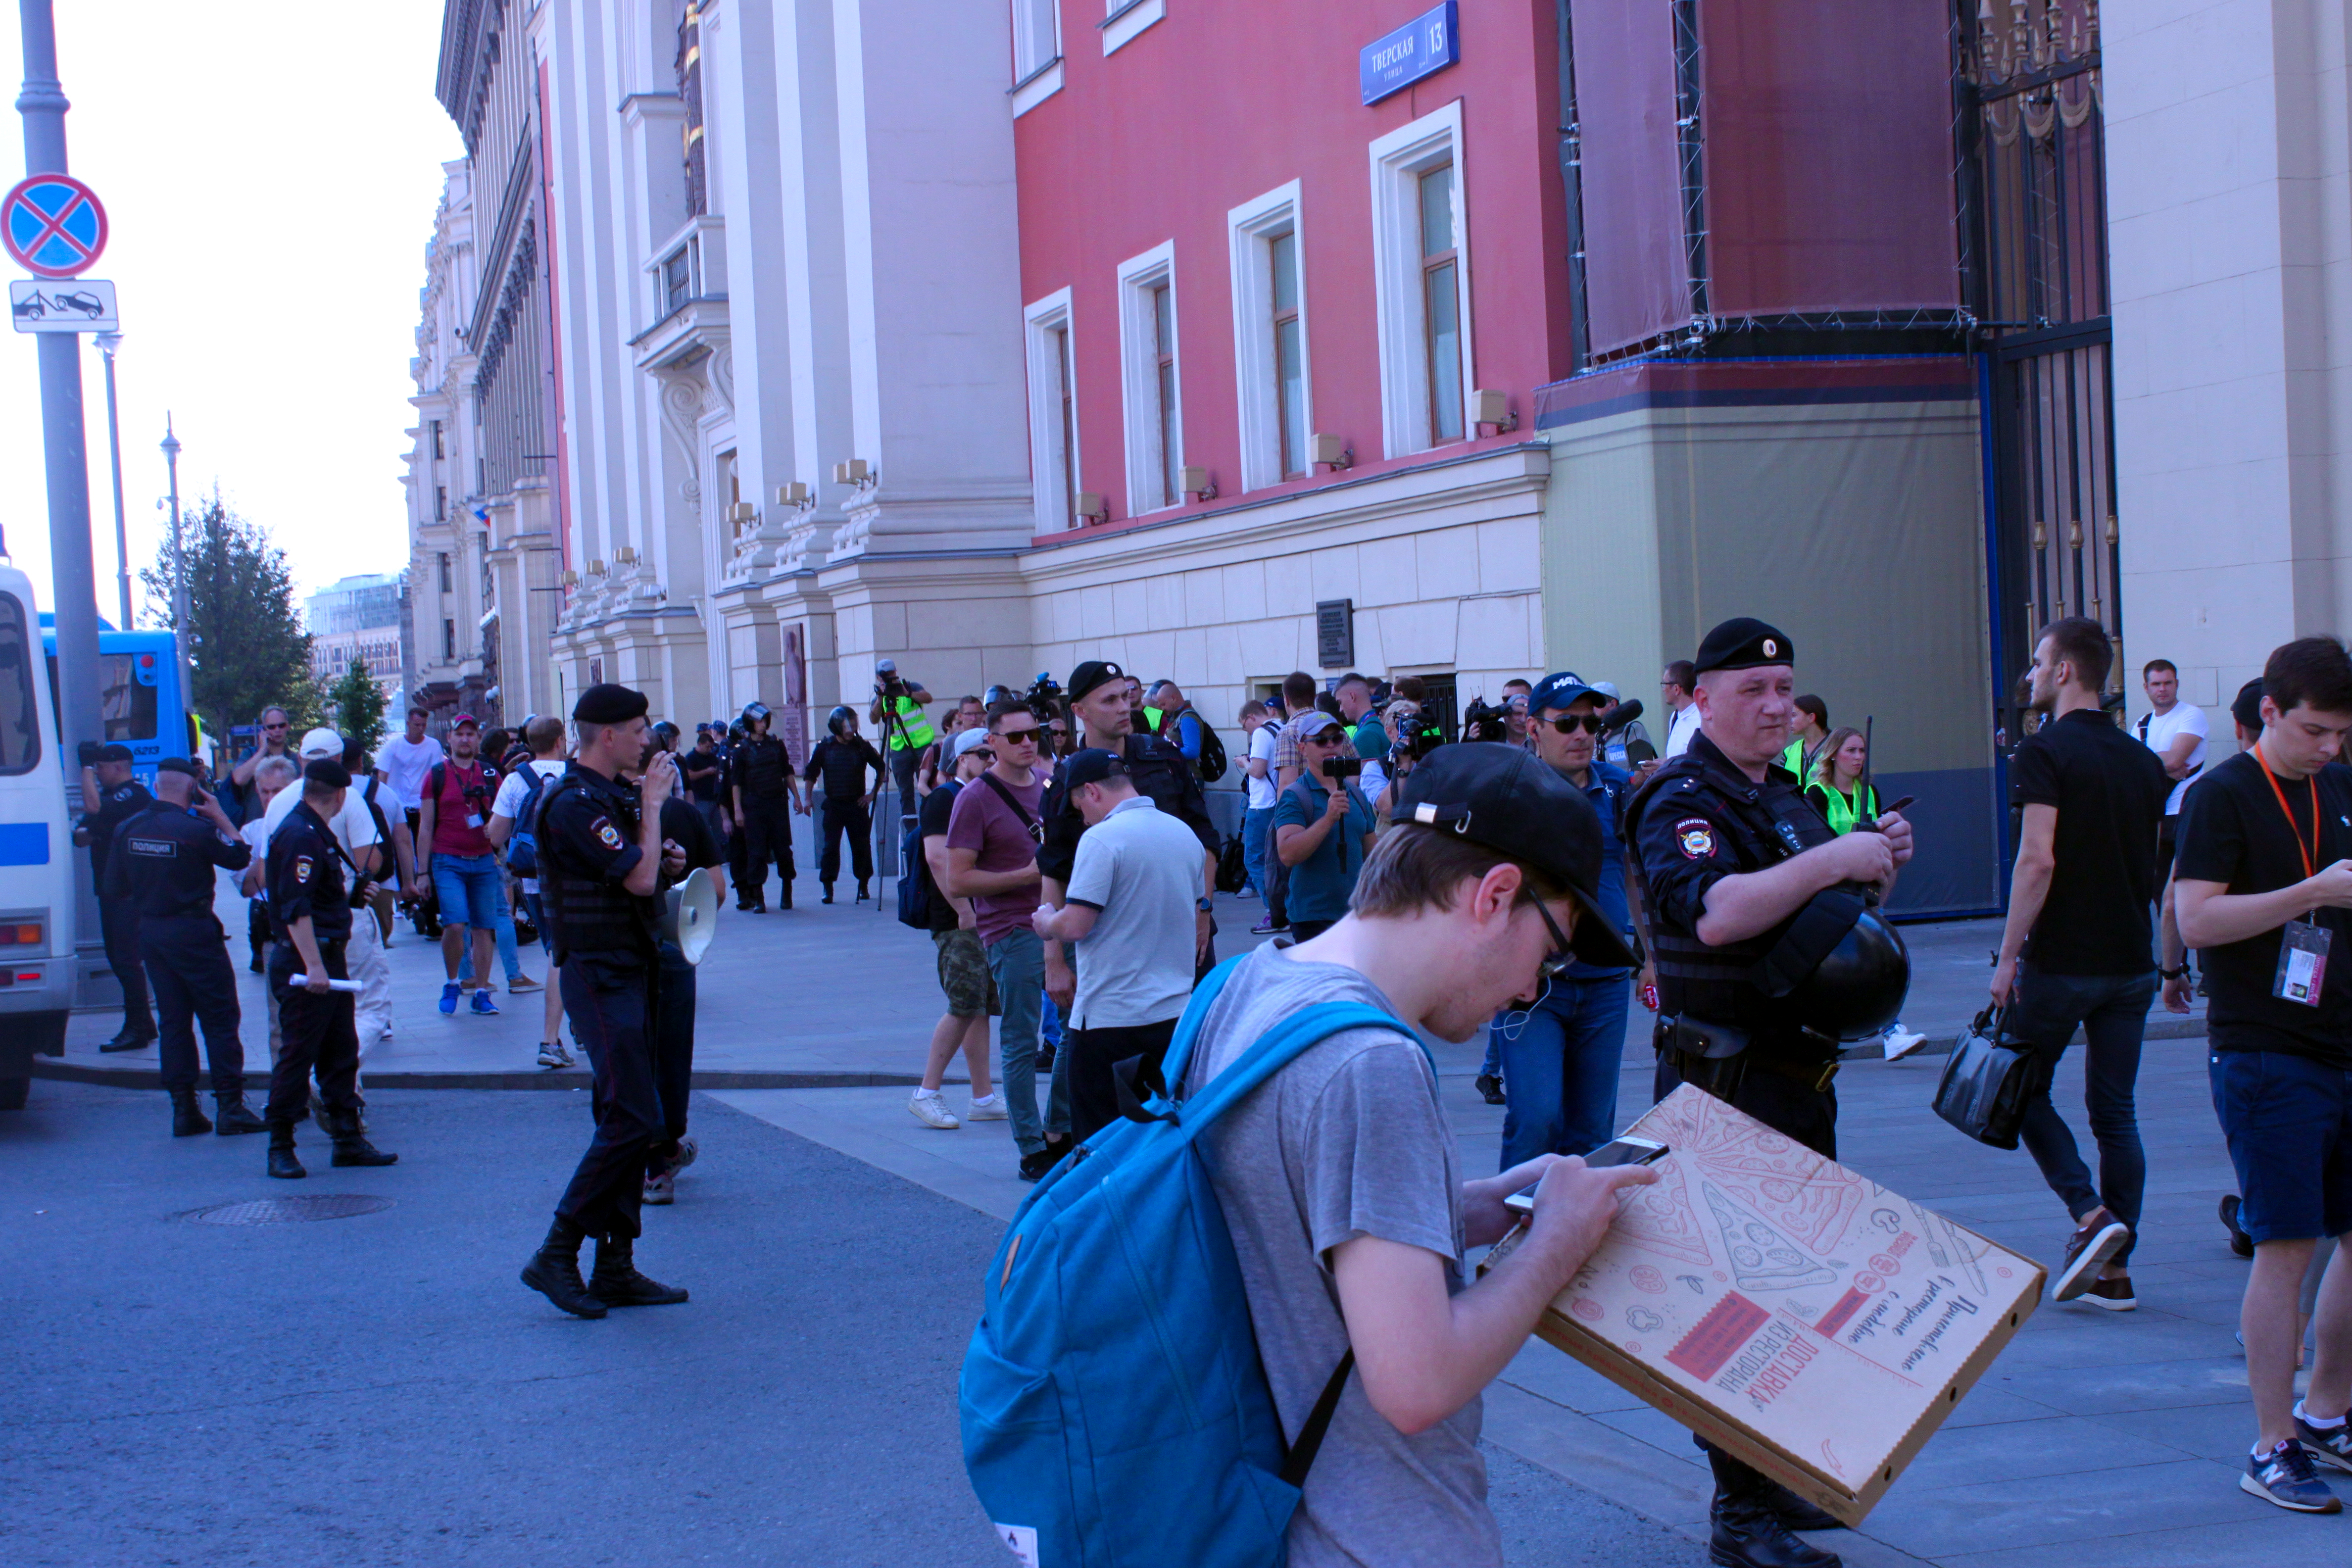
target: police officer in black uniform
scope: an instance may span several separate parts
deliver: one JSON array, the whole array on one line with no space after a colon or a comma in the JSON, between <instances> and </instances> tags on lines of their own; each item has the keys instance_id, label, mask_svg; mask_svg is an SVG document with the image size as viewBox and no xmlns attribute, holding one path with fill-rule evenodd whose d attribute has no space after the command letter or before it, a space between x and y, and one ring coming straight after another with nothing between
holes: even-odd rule
<instances>
[{"instance_id":1,"label":"police officer in black uniform","mask_svg":"<svg viewBox=\"0 0 2352 1568\"><path fill-rule=\"evenodd\" d=\"M123 822L152 806L154 796L132 777L133 752L119 742L100 747L83 743L81 790L85 814L75 829L74 842L89 849L94 888L105 888L113 838ZM101 933L109 966L120 984L124 996L124 1021L117 1035L100 1046L101 1052L141 1050L157 1038L141 954L138 918L130 904L103 899L99 901Z\"/></svg>"},{"instance_id":2,"label":"police officer in black uniform","mask_svg":"<svg viewBox=\"0 0 2352 1568\"><path fill-rule=\"evenodd\" d=\"M216 868L242 871L252 854L221 807L198 784L194 766L184 759L166 758L158 764L157 800L121 824L115 836L101 896L130 907L139 923L142 955L161 1020L162 1079L173 1104L174 1137L216 1130L197 1106L194 1020L202 1020L220 1135L261 1131L265 1123L245 1105L241 1019L235 974L225 948L226 933L213 909Z\"/></svg>"},{"instance_id":3,"label":"police officer in black uniform","mask_svg":"<svg viewBox=\"0 0 2352 1568\"><path fill-rule=\"evenodd\" d=\"M1836 836L1801 795L1800 780L1774 762L1787 745L1794 712L1792 644L1778 628L1744 616L1715 627L1695 658L1702 728L1687 748L1639 790L1628 808L1626 837L1638 860L1644 921L1659 985L1657 1094L1690 1081L1823 1155L1834 1158L1838 1042L1861 1036L1866 1020L1892 1021L1908 984L1907 959L1874 906L1911 852L1911 827L1894 813L1878 818L1878 831ZM1708 1448L1716 1479L1710 1560L1727 1568L1836 1568L1839 1560L1790 1532L1838 1527L1836 1520L1727 1454Z\"/></svg>"},{"instance_id":4,"label":"police officer in black uniform","mask_svg":"<svg viewBox=\"0 0 2352 1568\"><path fill-rule=\"evenodd\" d=\"M571 765L542 796L538 836L541 902L567 1012L593 1071L594 1134L558 1205L553 1225L520 1274L523 1282L576 1317L603 1318L610 1307L683 1303L688 1293L646 1279L633 1264L649 1158L667 1137L657 1074L659 909L662 878L684 871L684 855L665 850L661 808L677 788L677 772L668 756L646 756L647 701L642 692L601 683L583 691L573 710L577 742ZM584 1282L579 1271L579 1247L592 1235L599 1240L593 1272ZM625 769L645 768L634 789L617 782Z\"/></svg>"},{"instance_id":5,"label":"police officer in black uniform","mask_svg":"<svg viewBox=\"0 0 2352 1568\"><path fill-rule=\"evenodd\" d=\"M744 871L738 887L739 909L756 913L766 913L765 888L768 868L772 861L782 880L781 909L791 910L794 873L790 814L799 800L799 783L782 740L770 733L770 710L755 701L742 710L747 737L730 754L730 776L739 830L747 832Z\"/></svg>"},{"instance_id":6,"label":"police officer in black uniform","mask_svg":"<svg viewBox=\"0 0 2352 1568\"><path fill-rule=\"evenodd\" d=\"M840 868L842 834L847 834L857 887L856 900L863 903L870 897L868 884L873 875L872 826L868 798L879 795L885 777L884 761L872 743L856 732L855 710L836 705L828 719L828 737L814 748L803 773L810 784L823 778L825 801L820 826L822 903L831 904ZM867 771L874 776L870 793L865 784Z\"/></svg>"},{"instance_id":7,"label":"police officer in black uniform","mask_svg":"<svg viewBox=\"0 0 2352 1568\"><path fill-rule=\"evenodd\" d=\"M375 1150L361 1130L354 994L333 990L329 982L350 979L344 955L354 916L345 856L328 822L340 811L352 779L339 759L315 758L304 766L301 799L271 837L266 864L270 910L278 938L269 952L268 982L278 999L281 1042L264 1118L270 1134L268 1170L269 1176L297 1180L308 1174L295 1154L294 1127L309 1112L310 1079L315 1068L333 1148L331 1162L337 1167L390 1165L398 1156Z\"/></svg>"},{"instance_id":8,"label":"police officer in black uniform","mask_svg":"<svg viewBox=\"0 0 2352 1568\"><path fill-rule=\"evenodd\" d=\"M657 1205L673 1204L676 1175L695 1162L698 1148L688 1133L698 993L696 967L665 931L660 939L654 1039L656 1085L663 1113L663 1136L648 1156L644 1203ZM674 795L661 803L660 816L665 868L660 891L665 900L675 882L706 872L713 880L719 903L724 903L729 885L718 838L692 799ZM683 870L675 879L667 870L683 856Z\"/></svg>"}]
</instances>

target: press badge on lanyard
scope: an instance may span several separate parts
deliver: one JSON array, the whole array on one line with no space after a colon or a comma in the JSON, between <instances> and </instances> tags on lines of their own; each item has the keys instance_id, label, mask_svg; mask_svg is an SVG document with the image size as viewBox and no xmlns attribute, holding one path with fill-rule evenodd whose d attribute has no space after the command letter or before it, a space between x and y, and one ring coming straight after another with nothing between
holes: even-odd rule
<instances>
[{"instance_id":1,"label":"press badge on lanyard","mask_svg":"<svg viewBox=\"0 0 2352 1568\"><path fill-rule=\"evenodd\" d=\"M2333 932L2311 921L2293 920L2283 928L2279 958L2273 988L2273 997L2316 1008L2322 1001L2325 976ZM2305 846L2303 830L2258 745L2253 751L2293 834L2307 879L2315 874L2320 841L2320 817L2315 779L2305 779L2313 811L2311 845Z\"/></svg>"}]
</instances>

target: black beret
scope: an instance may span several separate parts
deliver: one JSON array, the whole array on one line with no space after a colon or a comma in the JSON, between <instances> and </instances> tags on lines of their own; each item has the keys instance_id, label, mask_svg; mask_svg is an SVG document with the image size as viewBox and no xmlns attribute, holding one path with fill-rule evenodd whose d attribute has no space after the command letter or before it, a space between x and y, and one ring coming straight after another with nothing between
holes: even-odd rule
<instances>
[{"instance_id":1,"label":"black beret","mask_svg":"<svg viewBox=\"0 0 2352 1568\"><path fill-rule=\"evenodd\" d=\"M348 789L352 783L352 775L340 761L331 757L312 759L305 766L303 775L307 784L336 789Z\"/></svg>"},{"instance_id":2,"label":"black beret","mask_svg":"<svg viewBox=\"0 0 2352 1568\"><path fill-rule=\"evenodd\" d=\"M598 724L616 724L645 716L648 710L648 701L644 693L614 683L604 683L592 686L583 691L574 707L572 717L577 722Z\"/></svg>"},{"instance_id":3,"label":"black beret","mask_svg":"<svg viewBox=\"0 0 2352 1568\"><path fill-rule=\"evenodd\" d=\"M1074 790L1087 784L1099 784L1126 776L1126 770L1118 755L1108 750L1097 748L1087 748L1073 753L1066 765L1064 780L1069 789Z\"/></svg>"},{"instance_id":4,"label":"black beret","mask_svg":"<svg viewBox=\"0 0 2352 1568\"><path fill-rule=\"evenodd\" d=\"M156 765L159 773L173 773L194 777L198 776L198 770L193 763L185 759L177 757L168 757L159 761Z\"/></svg>"},{"instance_id":5,"label":"black beret","mask_svg":"<svg viewBox=\"0 0 2352 1568\"><path fill-rule=\"evenodd\" d=\"M2260 731L2263 727L2261 712L2261 702L2264 693L2263 678L2258 677L2243 684L2231 704L2231 711L2235 724L2249 731Z\"/></svg>"},{"instance_id":6,"label":"black beret","mask_svg":"<svg viewBox=\"0 0 2352 1568\"><path fill-rule=\"evenodd\" d=\"M129 747L120 743L111 743L103 747L98 752L96 761L103 763L131 763L135 756Z\"/></svg>"},{"instance_id":7,"label":"black beret","mask_svg":"<svg viewBox=\"0 0 2352 1568\"><path fill-rule=\"evenodd\" d=\"M1794 646L1783 632L1754 617L1737 617L1718 625L1703 638L1693 662L1696 675L1717 669L1742 669L1770 666L1793 666Z\"/></svg>"},{"instance_id":8,"label":"black beret","mask_svg":"<svg viewBox=\"0 0 2352 1568\"><path fill-rule=\"evenodd\" d=\"M1117 663L1100 660L1087 660L1074 668L1067 684L1067 695L1072 701L1082 699L1093 690L1113 680L1124 680L1127 675Z\"/></svg>"}]
</instances>

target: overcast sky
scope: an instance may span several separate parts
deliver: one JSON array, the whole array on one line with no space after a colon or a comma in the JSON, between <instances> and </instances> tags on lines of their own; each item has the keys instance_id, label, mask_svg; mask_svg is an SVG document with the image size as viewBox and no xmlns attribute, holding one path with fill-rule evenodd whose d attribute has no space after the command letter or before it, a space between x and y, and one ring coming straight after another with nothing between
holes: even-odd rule
<instances>
[{"instance_id":1,"label":"overcast sky","mask_svg":"<svg viewBox=\"0 0 2352 1568\"><path fill-rule=\"evenodd\" d=\"M71 171L96 189L110 218L109 248L90 275L118 284L124 336L117 367L134 611L144 608L135 574L163 548L166 472L159 449L168 409L180 437L183 502L217 484L230 507L268 529L305 593L349 574L397 571L407 556L402 475L418 292L445 163L463 154L457 132L432 95L442 6L432 0L391 0L293 8L168 0L56 0ZM35 339L12 332L0 345L0 530L47 610L53 606ZM82 337L95 569L100 616L115 622L118 600L102 360ZM0 19L0 71L11 102L23 75L14 4ZM23 175L21 122L14 115L0 149L1 190ZM25 276L1 257L0 274Z\"/></svg>"}]
</instances>

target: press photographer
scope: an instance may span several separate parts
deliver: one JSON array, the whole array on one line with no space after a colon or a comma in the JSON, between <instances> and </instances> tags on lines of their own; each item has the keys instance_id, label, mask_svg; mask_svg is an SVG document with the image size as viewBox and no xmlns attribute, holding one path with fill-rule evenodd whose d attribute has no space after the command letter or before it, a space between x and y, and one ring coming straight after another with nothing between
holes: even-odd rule
<instances>
[{"instance_id":1,"label":"press photographer","mask_svg":"<svg viewBox=\"0 0 2352 1568\"><path fill-rule=\"evenodd\" d=\"M883 659L877 664L869 719L886 736L891 772L902 815L911 812L914 799L914 775L917 761L936 738L935 730L924 713L924 706L934 699L919 682L908 681L900 676L893 659Z\"/></svg>"}]
</instances>

